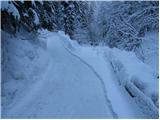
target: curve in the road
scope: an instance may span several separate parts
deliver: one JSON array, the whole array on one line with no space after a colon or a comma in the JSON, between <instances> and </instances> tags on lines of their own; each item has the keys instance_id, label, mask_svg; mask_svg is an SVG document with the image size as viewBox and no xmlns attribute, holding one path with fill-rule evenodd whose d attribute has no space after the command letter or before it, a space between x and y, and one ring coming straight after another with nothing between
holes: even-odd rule
<instances>
[{"instance_id":1,"label":"curve in the road","mask_svg":"<svg viewBox=\"0 0 160 120\"><path fill-rule=\"evenodd\" d=\"M108 98L106 88L104 87L106 87L103 80L100 75L96 72L94 68L85 61L83 59L72 52L62 43L63 46L70 54L78 59L90 69L97 77L99 79L103 89L105 100L106 104L109 108L113 116L113 118L118 118L118 117L117 113L115 113L111 104L111 102ZM61 42L63 42L62 40Z\"/></svg>"}]
</instances>

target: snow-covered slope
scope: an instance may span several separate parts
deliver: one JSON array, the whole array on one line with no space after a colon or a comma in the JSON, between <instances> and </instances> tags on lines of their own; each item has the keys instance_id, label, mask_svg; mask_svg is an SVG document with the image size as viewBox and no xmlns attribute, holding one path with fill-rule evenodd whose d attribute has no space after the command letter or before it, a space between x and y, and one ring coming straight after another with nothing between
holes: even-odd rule
<instances>
[{"instance_id":1,"label":"snow-covered slope","mask_svg":"<svg viewBox=\"0 0 160 120\"><path fill-rule=\"evenodd\" d=\"M17 40L17 42L12 43L10 39L8 42L13 44L13 47L20 48L12 54L21 54L24 56L14 56L15 59L21 59L18 62L14 61L14 64L19 65L24 65L21 60L22 60L28 56L26 50L39 51L37 54L42 61L44 62L38 61L40 59L33 59L34 63L30 65L34 66L36 65L43 66L43 69L33 69L41 71L37 73L38 80L37 78L35 82L32 77L30 81L26 78L22 81L20 77L19 83L24 85L16 89L23 92L15 92L14 96L17 96L10 99L10 104L4 104L2 110L2 117L5 118L158 118L157 114L146 114L145 110L146 108L143 109L138 106L136 101L130 96L124 87L120 85L114 69L112 65L109 57L111 52L116 55L116 50L103 47L79 46L75 41L71 41L69 37L62 32L55 33L46 31L39 31L40 35L36 37L41 41L45 41L46 45L46 49L41 52L42 48L35 46L33 47L35 40L32 44L27 41ZM27 72L23 75L30 77L35 75L31 75L21 67L17 70L21 72ZM16 80L12 80L12 83L7 77L6 79L10 85L14 85L18 82ZM2 91L10 91L4 89L5 87L10 88L6 81L3 85ZM132 55L132 53L126 53L126 58L128 61L127 54ZM26 60L25 63L30 64L30 60ZM126 71L130 73L128 65ZM119 54L124 53L119 50L118 52ZM145 66L141 70L145 72ZM122 61L122 56L118 58ZM23 66L29 71L28 67ZM150 72L146 72L146 74L150 74ZM25 86L24 91L22 88ZM45 47L45 44L41 45ZM22 42L24 44L19 44ZM12 68L12 72L14 73ZM12 66L16 67L15 65Z\"/></svg>"},{"instance_id":2,"label":"snow-covered slope","mask_svg":"<svg viewBox=\"0 0 160 120\"><path fill-rule=\"evenodd\" d=\"M158 75L159 71L159 66L158 62L159 60L158 56L159 58L159 52L158 54L159 50L159 33L155 31L156 32L150 32L146 33L145 37L144 35L144 40L142 42L142 48L145 60L143 61L146 63L150 66L150 68L156 72L157 72Z\"/></svg>"},{"instance_id":3,"label":"snow-covered slope","mask_svg":"<svg viewBox=\"0 0 160 120\"><path fill-rule=\"evenodd\" d=\"M19 98L23 97L28 90L31 85L32 84L38 81L41 77L41 75L46 68L47 64L48 66L49 57L48 53L46 51L46 42L40 39L38 41L32 34L26 33L25 32L21 33L15 37L12 36L2 31L2 62L2 112L2 116L3 118L3 114L10 104L19 101Z\"/></svg>"},{"instance_id":4,"label":"snow-covered slope","mask_svg":"<svg viewBox=\"0 0 160 120\"><path fill-rule=\"evenodd\" d=\"M155 77L154 72L150 67L137 58L135 54L131 52L122 51L117 49L113 49L111 50L107 50L110 52L106 53L106 55L108 58L111 64L115 74L118 79L118 81L117 81L119 84L120 85L125 88L125 89L129 94L136 102L138 106L142 109L143 112L154 118L156 115L158 118L158 108L159 104L158 95L158 79Z\"/></svg>"}]
</instances>

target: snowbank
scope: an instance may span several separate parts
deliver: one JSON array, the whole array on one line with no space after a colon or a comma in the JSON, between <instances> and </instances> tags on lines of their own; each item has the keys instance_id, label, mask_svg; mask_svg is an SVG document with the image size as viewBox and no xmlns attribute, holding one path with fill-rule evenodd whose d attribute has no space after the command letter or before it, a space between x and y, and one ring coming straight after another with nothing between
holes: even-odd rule
<instances>
[{"instance_id":1,"label":"snowbank","mask_svg":"<svg viewBox=\"0 0 160 120\"><path fill-rule=\"evenodd\" d=\"M34 38L32 37L34 36L23 33L18 33L17 37L13 37L6 33L2 31L2 109L3 107L2 112L6 111L5 110L5 109L9 109L13 104L14 107L14 102L21 98L31 85L32 84L40 79L41 75L47 66L49 59L48 53L46 51L46 44L45 39L41 37L41 39L37 39L38 36ZM41 36L40 34L39 37Z\"/></svg>"},{"instance_id":2,"label":"snowbank","mask_svg":"<svg viewBox=\"0 0 160 120\"><path fill-rule=\"evenodd\" d=\"M76 40L71 40L69 36L62 31L58 31L59 37L60 35L63 39L64 38L62 42L63 42L66 47L72 51L74 51L74 52L78 50L79 50L80 46L77 42Z\"/></svg>"},{"instance_id":3,"label":"snowbank","mask_svg":"<svg viewBox=\"0 0 160 120\"><path fill-rule=\"evenodd\" d=\"M159 70L159 57L158 59L159 55L159 33L155 31L156 32L148 32L144 37L142 43L142 49L144 58L144 62L150 66L150 68L154 70L157 74L158 76Z\"/></svg>"},{"instance_id":4,"label":"snowbank","mask_svg":"<svg viewBox=\"0 0 160 120\"><path fill-rule=\"evenodd\" d=\"M149 114L152 118L158 118L158 109L159 105L158 100L159 102L158 95L158 81L156 77L154 75L154 71L152 71L148 65L143 63L138 59L134 53L130 52L124 51L115 48L113 49L107 49L105 52L106 57L110 60L110 62L119 81L118 81L121 86L123 86L130 95L132 97L136 100L137 103L145 113Z\"/></svg>"}]
</instances>

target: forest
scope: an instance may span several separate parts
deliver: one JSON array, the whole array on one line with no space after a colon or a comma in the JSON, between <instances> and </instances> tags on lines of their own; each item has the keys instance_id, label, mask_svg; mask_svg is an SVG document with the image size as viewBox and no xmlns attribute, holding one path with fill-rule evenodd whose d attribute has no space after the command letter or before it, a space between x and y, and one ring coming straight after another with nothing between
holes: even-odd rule
<instances>
[{"instance_id":1,"label":"forest","mask_svg":"<svg viewBox=\"0 0 160 120\"><path fill-rule=\"evenodd\" d=\"M2 30L3 30L11 34L15 34L20 30L21 26L29 32L35 32L39 29L46 29L50 31L56 31L60 30L65 31L65 33L69 35L72 39L78 40L79 43L84 44L89 44L96 45L100 44L107 45L110 47L116 47L121 49L130 50L135 50L139 47L142 40L141 37L143 37L147 31L158 31L158 15L159 5L158 1L134 1L130 2L126 1L122 2L121 1L117 2L111 1L107 2L99 1L94 2L94 1L49 1L43 1L45 2L39 1L10 1L2 6Z\"/></svg>"}]
</instances>

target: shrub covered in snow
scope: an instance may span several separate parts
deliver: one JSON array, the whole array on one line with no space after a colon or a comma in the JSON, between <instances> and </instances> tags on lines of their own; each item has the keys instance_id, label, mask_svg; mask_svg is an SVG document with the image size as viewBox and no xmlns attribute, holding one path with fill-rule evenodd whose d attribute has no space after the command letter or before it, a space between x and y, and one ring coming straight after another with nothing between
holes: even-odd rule
<instances>
[{"instance_id":1,"label":"shrub covered in snow","mask_svg":"<svg viewBox=\"0 0 160 120\"><path fill-rule=\"evenodd\" d=\"M110 52L105 51L107 56L105 56L109 59L113 69L119 81L120 85L121 85L124 87L131 97L133 97L140 108L147 114L152 118L157 118L158 116L158 110L159 106L158 99L158 81L156 77L154 75L154 71L150 67L139 60L133 52L128 52L119 50L115 48L112 50L107 50Z\"/></svg>"},{"instance_id":2,"label":"shrub covered in snow","mask_svg":"<svg viewBox=\"0 0 160 120\"><path fill-rule=\"evenodd\" d=\"M5 2L1 2L1 10L4 11L8 11L10 14L14 16L14 18L20 19L20 15L18 10L11 1L7 1Z\"/></svg>"}]
</instances>

